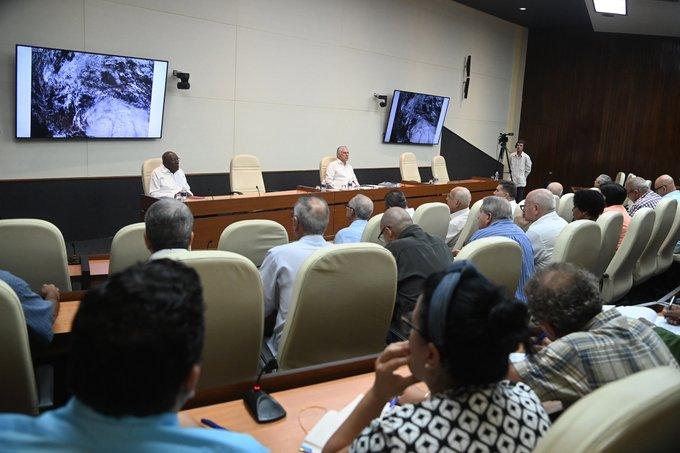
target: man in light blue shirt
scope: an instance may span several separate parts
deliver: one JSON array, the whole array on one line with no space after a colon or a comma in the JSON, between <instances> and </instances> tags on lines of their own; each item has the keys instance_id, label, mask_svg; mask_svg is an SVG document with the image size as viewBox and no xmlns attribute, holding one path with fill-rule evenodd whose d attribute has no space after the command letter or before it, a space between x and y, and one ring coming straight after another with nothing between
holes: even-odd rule
<instances>
[{"instance_id":1,"label":"man in light blue shirt","mask_svg":"<svg viewBox=\"0 0 680 453\"><path fill-rule=\"evenodd\" d=\"M534 254L531 242L525 232L512 221L511 207L507 200L496 196L490 196L483 199L478 216L478 222L479 230L472 235L468 242L487 237L500 236L510 238L519 244L522 250L522 267L519 282L514 296L519 300L526 303L527 301L524 291L524 287L527 282L534 274Z\"/></svg>"},{"instance_id":2,"label":"man in light blue shirt","mask_svg":"<svg viewBox=\"0 0 680 453\"><path fill-rule=\"evenodd\" d=\"M359 193L349 201L347 206L346 213L347 218L350 223L348 227L342 229L336 234L334 242L337 244L350 243L356 243L361 242L361 238L366 225L372 214L374 206L372 200L368 197Z\"/></svg>"},{"instance_id":3,"label":"man in light blue shirt","mask_svg":"<svg viewBox=\"0 0 680 453\"><path fill-rule=\"evenodd\" d=\"M271 337L267 339L267 344L272 352L276 354L291 303L293 285L298 272L305 260L315 252L320 249L331 245L322 237L329 221L329 209L325 200L312 196L300 197L294 207L293 220L294 231L298 241L272 248L266 254L260 269L264 293L265 317L276 315L275 325Z\"/></svg>"},{"instance_id":4,"label":"man in light blue shirt","mask_svg":"<svg viewBox=\"0 0 680 453\"><path fill-rule=\"evenodd\" d=\"M194 393L200 374L200 359L204 336L204 307L199 277L195 271L178 262L167 260L158 260L143 264L138 264L110 277L108 281L87 293L80 305L72 330L71 371L69 385L75 395L65 406L35 417L13 414L0 415L0 448L5 451L36 451L161 452L210 451L258 452L267 451L250 436L222 430L180 427L177 412Z\"/></svg>"},{"instance_id":5,"label":"man in light blue shirt","mask_svg":"<svg viewBox=\"0 0 680 453\"><path fill-rule=\"evenodd\" d=\"M674 180L670 175L665 174L660 176L655 180L654 187L654 191L659 195L664 198L673 198L677 199L680 207L680 190L677 189ZM680 253L680 240L676 245L674 249L674 253Z\"/></svg>"}]
</instances>

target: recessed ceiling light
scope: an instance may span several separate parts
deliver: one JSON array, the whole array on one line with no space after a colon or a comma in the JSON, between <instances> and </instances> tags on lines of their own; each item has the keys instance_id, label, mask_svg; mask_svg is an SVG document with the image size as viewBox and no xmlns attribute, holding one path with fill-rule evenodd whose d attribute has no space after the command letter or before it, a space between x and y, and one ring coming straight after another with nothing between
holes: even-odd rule
<instances>
[{"instance_id":1,"label":"recessed ceiling light","mask_svg":"<svg viewBox=\"0 0 680 453\"><path fill-rule=\"evenodd\" d=\"M626 0L593 0L594 9L598 13L612 14L619 15L627 15L627 4Z\"/></svg>"},{"instance_id":2,"label":"recessed ceiling light","mask_svg":"<svg viewBox=\"0 0 680 453\"><path fill-rule=\"evenodd\" d=\"M525 7L520 7L519 10L521 11L525 11L528 9Z\"/></svg>"}]
</instances>

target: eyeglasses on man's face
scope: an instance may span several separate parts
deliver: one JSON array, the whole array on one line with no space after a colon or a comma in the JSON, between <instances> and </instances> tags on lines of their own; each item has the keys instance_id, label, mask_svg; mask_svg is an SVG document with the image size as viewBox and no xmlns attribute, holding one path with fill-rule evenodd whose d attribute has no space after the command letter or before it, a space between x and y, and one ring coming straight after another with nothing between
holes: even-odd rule
<instances>
[{"instance_id":1,"label":"eyeglasses on man's face","mask_svg":"<svg viewBox=\"0 0 680 453\"><path fill-rule=\"evenodd\" d=\"M391 227L387 225L386 226L382 228L378 236L378 241L382 243L386 243L386 241L384 235L386 229L390 229Z\"/></svg>"}]
</instances>

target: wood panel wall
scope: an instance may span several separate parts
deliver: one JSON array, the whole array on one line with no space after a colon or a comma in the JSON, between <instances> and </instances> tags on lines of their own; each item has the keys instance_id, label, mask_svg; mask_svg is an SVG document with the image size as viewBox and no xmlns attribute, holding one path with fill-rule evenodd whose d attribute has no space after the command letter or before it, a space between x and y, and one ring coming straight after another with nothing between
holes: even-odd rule
<instances>
[{"instance_id":1,"label":"wood panel wall","mask_svg":"<svg viewBox=\"0 0 680 453\"><path fill-rule=\"evenodd\" d=\"M530 30L519 135L527 141L527 150L535 164L527 184L532 187L540 187L553 179L569 185L589 186L598 174L605 173L614 177L617 171L631 172L652 180L660 174L669 173L680 182L680 39L634 35L594 33L589 30Z\"/></svg>"}]
</instances>

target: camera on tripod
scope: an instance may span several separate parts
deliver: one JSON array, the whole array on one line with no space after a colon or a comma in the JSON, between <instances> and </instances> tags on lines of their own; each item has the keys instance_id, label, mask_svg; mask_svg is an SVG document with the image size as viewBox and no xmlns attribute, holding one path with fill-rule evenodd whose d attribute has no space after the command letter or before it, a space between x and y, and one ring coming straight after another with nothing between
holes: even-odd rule
<instances>
[{"instance_id":1,"label":"camera on tripod","mask_svg":"<svg viewBox=\"0 0 680 453\"><path fill-rule=\"evenodd\" d=\"M514 133L505 133L501 132L499 135L498 139L498 143L501 144L506 144L508 141L508 137L510 136L514 136Z\"/></svg>"}]
</instances>

